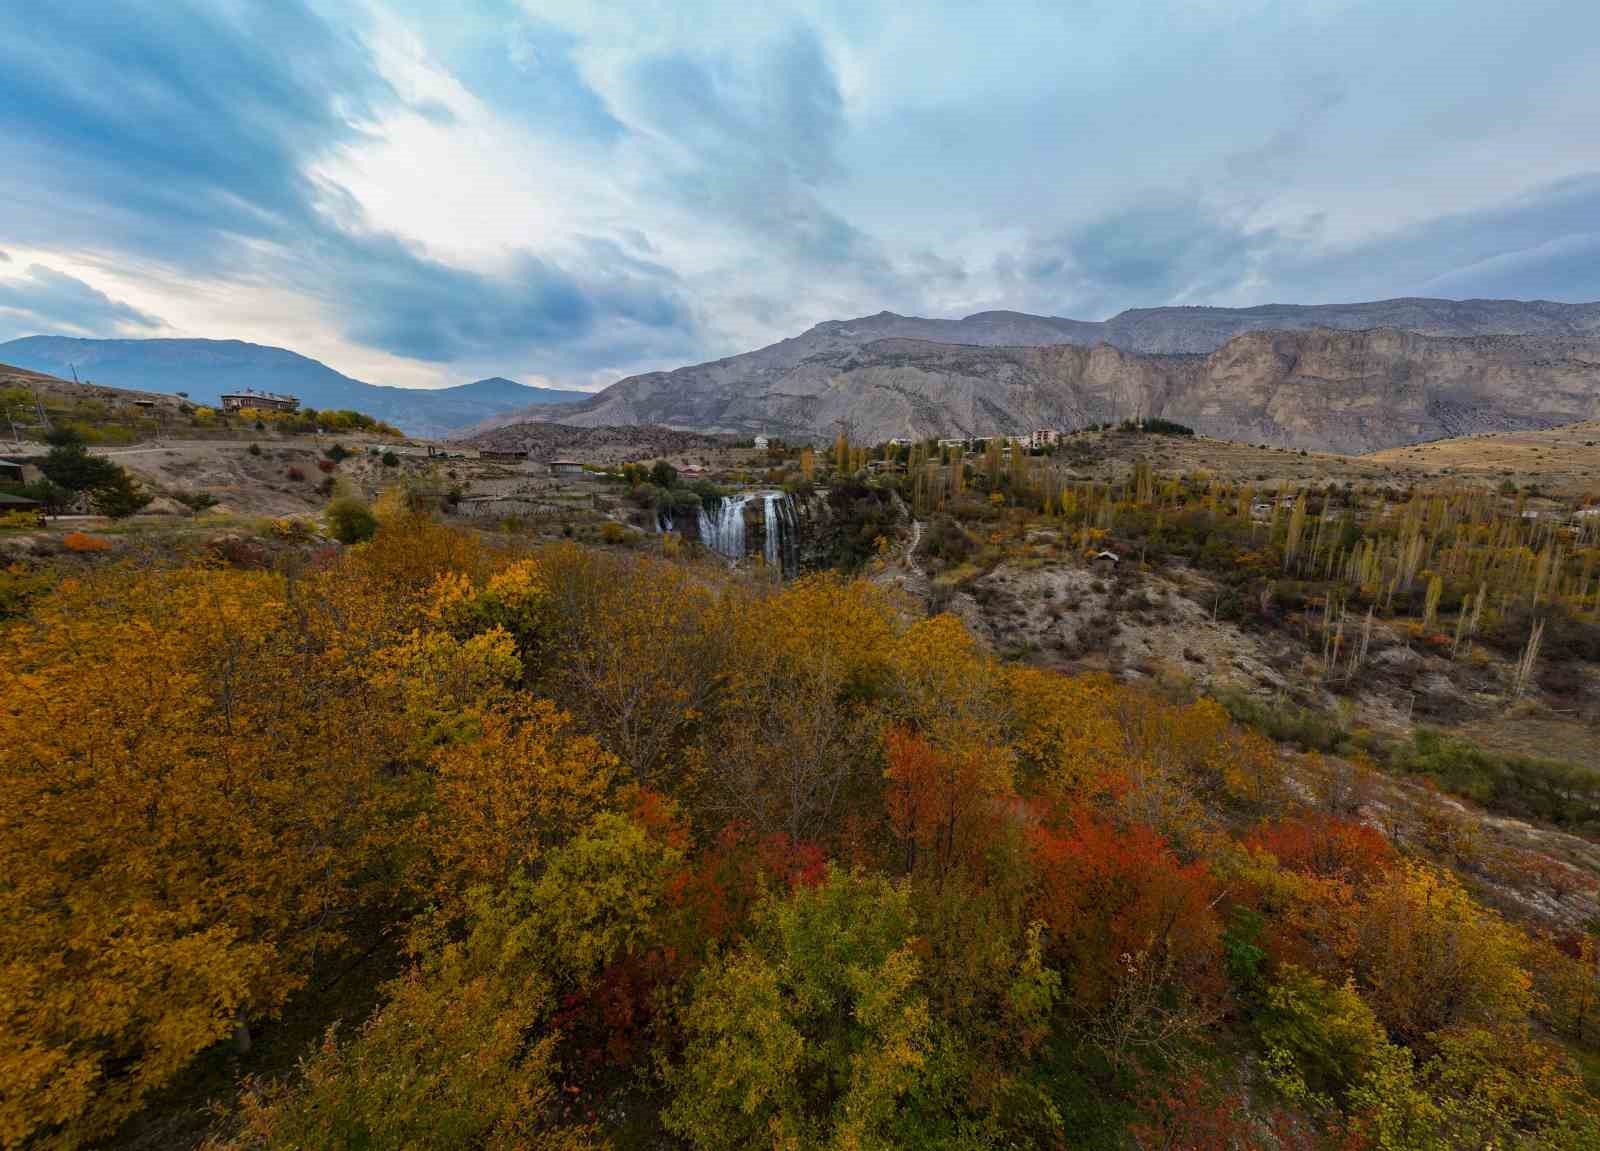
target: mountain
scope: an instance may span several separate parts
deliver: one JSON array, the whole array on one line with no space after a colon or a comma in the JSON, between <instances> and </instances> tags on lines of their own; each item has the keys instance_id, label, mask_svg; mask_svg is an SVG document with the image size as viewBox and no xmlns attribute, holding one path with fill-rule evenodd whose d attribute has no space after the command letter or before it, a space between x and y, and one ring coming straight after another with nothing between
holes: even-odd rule
<instances>
[{"instance_id":1,"label":"mountain","mask_svg":"<svg viewBox=\"0 0 1600 1151\"><path fill-rule=\"evenodd\" d=\"M0 344L0 361L66 378L76 375L108 386L166 393L185 391L197 402L215 402L222 392L247 388L293 394L309 407L358 409L415 435L439 435L477 423L497 413L539 405L588 399L589 393L532 387L499 377L442 389L414 389L370 384L348 377L320 362L282 348L229 340L174 339L104 340L35 335Z\"/></svg>"},{"instance_id":2,"label":"mountain","mask_svg":"<svg viewBox=\"0 0 1600 1151\"><path fill-rule=\"evenodd\" d=\"M861 439L1017 432L1040 427L1068 428L1140 414L1170 418L1213 436L1291 447L1357 453L1470 432L1548 427L1600 416L1600 337L1553 335L1433 336L1393 329L1245 332L1208 355L1140 354L1109 345L984 346L892 337L861 344L831 343L784 367L770 348L746 357L620 381L585 404L551 409L548 418L580 426L638 424L815 438L847 425Z\"/></svg>"},{"instance_id":3,"label":"mountain","mask_svg":"<svg viewBox=\"0 0 1600 1151\"><path fill-rule=\"evenodd\" d=\"M1399 299L1336 305L1267 305L1249 308L1173 307L1129 310L1101 323L994 310L951 321L889 313L819 324L800 335L752 352L702 364L626 378L579 404L501 414L479 430L531 419L585 426L659 424L693 430L817 437L848 424L860 438L1012 432L1044 426L1070 427L1140 413L1176 419L1218 436L1297 447L1362 452L1464 431L1541 427L1594 416L1600 387L1600 303L1566 304L1543 301Z\"/></svg>"}]
</instances>

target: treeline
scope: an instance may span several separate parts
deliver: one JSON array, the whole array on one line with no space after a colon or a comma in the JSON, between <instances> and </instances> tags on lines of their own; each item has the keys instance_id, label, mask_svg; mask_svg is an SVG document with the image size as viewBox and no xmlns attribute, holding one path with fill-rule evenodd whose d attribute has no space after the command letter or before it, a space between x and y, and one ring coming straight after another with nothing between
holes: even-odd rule
<instances>
[{"instance_id":1,"label":"treeline","mask_svg":"<svg viewBox=\"0 0 1600 1151\"><path fill-rule=\"evenodd\" d=\"M204 564L109 567L27 590L22 616L0 626L0 1003L0 1142L75 1147L102 1138L190 1069L243 1046L318 975L398 932L411 959L364 1027L330 1034L286 1080L250 1079L213 1133L213 1148L690 1146L695 1147L1589 1147L1600 1131L1567 1046L1600 1042L1592 942L1532 938L1476 903L1450 875L1343 815L1331 776L1322 811L1302 807L1277 747L1235 726L1221 707L995 661L952 616L910 620L872 584L826 576L759 588L670 562L567 546L502 552L393 503L370 540L286 572Z\"/></svg>"},{"instance_id":2,"label":"treeline","mask_svg":"<svg viewBox=\"0 0 1600 1151\"><path fill-rule=\"evenodd\" d=\"M225 413L209 406L193 406L187 412L193 425L199 427L226 425L236 420L263 430L270 427L286 434L341 433L362 432L399 438L402 434L397 428L362 412L346 409L318 409L305 407L292 411L269 409L244 408L235 413Z\"/></svg>"}]
</instances>

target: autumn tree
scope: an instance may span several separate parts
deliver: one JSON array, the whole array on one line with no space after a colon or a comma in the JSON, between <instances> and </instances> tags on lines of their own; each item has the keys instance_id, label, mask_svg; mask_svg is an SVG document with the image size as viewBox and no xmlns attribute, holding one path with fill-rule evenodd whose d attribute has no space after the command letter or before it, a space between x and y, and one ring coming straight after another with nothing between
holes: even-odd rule
<instances>
[{"instance_id":1,"label":"autumn tree","mask_svg":"<svg viewBox=\"0 0 1600 1151\"><path fill-rule=\"evenodd\" d=\"M830 575L803 578L775 593L729 604L733 630L721 691L705 729L705 763L710 785L709 805L724 818L738 819L764 834L781 832L794 842L820 839L839 825L842 806L852 798L875 795L877 782L868 778L881 720L876 704L890 681L890 650L897 626L887 597L871 585Z\"/></svg>"},{"instance_id":2,"label":"autumn tree","mask_svg":"<svg viewBox=\"0 0 1600 1151\"><path fill-rule=\"evenodd\" d=\"M825 883L768 904L758 915L747 944L705 970L683 1015L686 1049L667 1074L672 1099L662 1118L668 1129L696 1147L983 1145L982 1132L996 1129L1002 1116L972 1113L961 1083L975 1073L961 1039L932 1015L915 946L916 925L908 889L879 877L835 871Z\"/></svg>"},{"instance_id":3,"label":"autumn tree","mask_svg":"<svg viewBox=\"0 0 1600 1151\"><path fill-rule=\"evenodd\" d=\"M713 699L726 654L730 631L710 588L678 565L666 561L614 556L570 546L544 553L541 563L549 584L552 655L543 686L604 744L636 782L653 784L669 775L691 771L695 765L686 758L693 733Z\"/></svg>"},{"instance_id":4,"label":"autumn tree","mask_svg":"<svg viewBox=\"0 0 1600 1151\"><path fill-rule=\"evenodd\" d=\"M436 780L432 809L424 816L424 832L439 860L441 892L458 892L473 883L502 883L535 865L550 847L565 842L599 810L609 791L617 762L592 737L574 732L571 719L548 702L518 699L498 708L476 713L474 736L442 746L431 757Z\"/></svg>"},{"instance_id":5,"label":"autumn tree","mask_svg":"<svg viewBox=\"0 0 1600 1151\"><path fill-rule=\"evenodd\" d=\"M1414 862L1395 869L1373 889L1361 910L1358 924L1356 966L1368 1001L1389 1030L1408 1041L1417 1041L1443 1028L1467 1024L1492 1024L1523 1019L1531 1005L1530 978L1520 965L1525 941L1494 913L1476 905L1456 880L1445 873Z\"/></svg>"},{"instance_id":6,"label":"autumn tree","mask_svg":"<svg viewBox=\"0 0 1600 1151\"><path fill-rule=\"evenodd\" d=\"M525 874L498 888L479 887L467 897L467 933L458 939L444 920L425 921L413 937L416 965L388 988L388 1000L353 1039L342 1042L332 1032L291 1084L256 1083L246 1092L228 1138L213 1150L326 1146L541 1148L559 1151L600 1145L581 1088L572 1087L560 1060L562 1003L593 985L608 965L646 945L665 877L676 862L675 851L628 817L606 812L549 855L537 880Z\"/></svg>"},{"instance_id":7,"label":"autumn tree","mask_svg":"<svg viewBox=\"0 0 1600 1151\"><path fill-rule=\"evenodd\" d=\"M1218 894L1203 862L1183 864L1163 838L1148 825L1117 826L1081 806L1040 821L1030 830L1035 880L1032 907L1049 931L1048 960L1063 974L1065 997L1086 1024L1088 1037L1114 1065L1145 1052L1170 1054L1215 1016L1215 1000L1221 989L1220 920L1215 909Z\"/></svg>"},{"instance_id":8,"label":"autumn tree","mask_svg":"<svg viewBox=\"0 0 1600 1151\"><path fill-rule=\"evenodd\" d=\"M117 569L62 584L0 635L0 785L7 797L0 836L0 947L7 989L0 1038L0 1138L71 1146L103 1134L204 1049L271 1012L304 980L313 956L341 945L351 914L388 883L378 861L393 840L409 783L391 767L403 763L413 737L395 689L374 682L365 654L389 635L333 577L291 583L272 573L235 571L134 572Z\"/></svg>"}]
</instances>

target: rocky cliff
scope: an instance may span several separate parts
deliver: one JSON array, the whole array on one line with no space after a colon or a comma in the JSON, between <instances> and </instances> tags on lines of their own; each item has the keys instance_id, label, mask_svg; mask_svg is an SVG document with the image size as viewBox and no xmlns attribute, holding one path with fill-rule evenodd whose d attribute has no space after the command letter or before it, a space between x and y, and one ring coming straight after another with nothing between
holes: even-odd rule
<instances>
[{"instance_id":1,"label":"rocky cliff","mask_svg":"<svg viewBox=\"0 0 1600 1151\"><path fill-rule=\"evenodd\" d=\"M1595 415L1600 304L1481 300L1401 299L1344 305L1136 309L1099 323L994 310L951 321L889 314L820 323L801 335L740 356L626 378L584 403L498 416L485 428L534 418L584 426L655 424L706 431L823 437L846 425L863 437L976 434L1082 424L1143 413L1178 419L1217 436L1299 447L1362 451L1469 431L1542 427Z\"/></svg>"},{"instance_id":2,"label":"rocky cliff","mask_svg":"<svg viewBox=\"0 0 1600 1151\"><path fill-rule=\"evenodd\" d=\"M1142 414L1178 420L1206 434L1290 447L1359 452L1474 431L1546 427L1600 415L1600 337L1541 335L1442 337L1389 329L1358 331L1312 329L1245 333L1207 355L1139 354L1108 345L983 346L894 337L862 343L825 340L790 364L775 354L753 365L744 357L621 381L581 408L562 410L561 422L591 426L646 423L707 430L817 437L845 426L857 437L973 435L1081 425Z\"/></svg>"}]
</instances>

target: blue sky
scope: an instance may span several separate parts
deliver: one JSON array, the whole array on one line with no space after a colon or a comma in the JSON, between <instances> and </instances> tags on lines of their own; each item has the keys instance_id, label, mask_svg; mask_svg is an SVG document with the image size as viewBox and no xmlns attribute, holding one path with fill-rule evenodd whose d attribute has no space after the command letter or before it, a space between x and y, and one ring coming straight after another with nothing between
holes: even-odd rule
<instances>
[{"instance_id":1,"label":"blue sky","mask_svg":"<svg viewBox=\"0 0 1600 1151\"><path fill-rule=\"evenodd\" d=\"M1600 300L1599 4L1566 0L1057 0L1047 3L628 3L239 0L16 0L0 10L0 340L24 334L233 337L289 346L370 381L430 387L494 374L577 387L753 348L825 320L881 310L944 316L1002 307L1096 320L1131 306L1339 301L1415 294Z\"/></svg>"}]
</instances>

